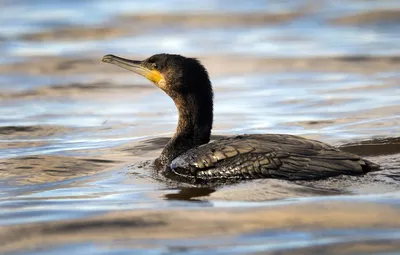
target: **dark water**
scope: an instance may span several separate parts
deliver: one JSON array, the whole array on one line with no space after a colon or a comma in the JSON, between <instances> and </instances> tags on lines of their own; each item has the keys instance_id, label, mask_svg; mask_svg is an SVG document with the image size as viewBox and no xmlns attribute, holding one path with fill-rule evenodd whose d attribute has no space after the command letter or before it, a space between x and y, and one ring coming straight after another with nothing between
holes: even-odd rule
<instances>
[{"instance_id":1,"label":"dark water","mask_svg":"<svg viewBox=\"0 0 400 255\"><path fill-rule=\"evenodd\" d=\"M316 254L397 254L400 250L400 94L400 7L397 1L201 1L36 1L1 1L0 24L0 176L0 252L6 254ZM216 188L196 187L162 180L140 163L155 158L174 131L178 115L171 100L145 80L128 72L100 63L102 55L110 53L141 59L157 52L172 52L198 57L210 71L215 93L215 119L213 135L221 136L243 133L290 133L324 141L361 155L383 166L383 170L360 177L346 176L311 182L290 182L278 180L257 180Z\"/></svg>"}]
</instances>

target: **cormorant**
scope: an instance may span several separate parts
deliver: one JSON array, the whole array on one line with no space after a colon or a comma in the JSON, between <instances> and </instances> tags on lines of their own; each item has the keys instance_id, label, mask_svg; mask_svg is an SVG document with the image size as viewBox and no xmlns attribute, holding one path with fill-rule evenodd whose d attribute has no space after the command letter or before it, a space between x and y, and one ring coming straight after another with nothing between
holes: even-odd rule
<instances>
[{"instance_id":1,"label":"cormorant","mask_svg":"<svg viewBox=\"0 0 400 255\"><path fill-rule=\"evenodd\" d=\"M211 83L206 69L197 59L171 54L156 54L142 61L131 60L111 55L105 55L101 61L113 64L134 72L147 78L173 99L179 113L179 119L176 132L164 148L155 163L166 176L195 183L204 183L215 181L263 178L276 178L292 180L307 180L323 178L346 174L351 175L360 175L372 171L378 170L379 166L354 154L342 151L325 143L296 136L283 134L257 134L241 135L220 139L209 143L213 120L213 92Z\"/></svg>"}]
</instances>

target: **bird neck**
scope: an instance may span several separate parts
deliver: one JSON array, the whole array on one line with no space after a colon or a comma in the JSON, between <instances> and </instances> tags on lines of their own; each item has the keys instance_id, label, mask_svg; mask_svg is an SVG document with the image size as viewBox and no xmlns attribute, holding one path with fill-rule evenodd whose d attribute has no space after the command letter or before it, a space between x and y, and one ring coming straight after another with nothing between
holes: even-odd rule
<instances>
[{"instance_id":1,"label":"bird neck","mask_svg":"<svg viewBox=\"0 0 400 255\"><path fill-rule=\"evenodd\" d=\"M199 94L195 93L183 96L181 95L172 96L175 104L178 110L179 116L178 125L175 133L163 150L160 156L156 161L163 166L169 165L176 157L189 150L197 146L208 143L210 140L213 118L213 104L212 97L213 99L212 90Z\"/></svg>"}]
</instances>

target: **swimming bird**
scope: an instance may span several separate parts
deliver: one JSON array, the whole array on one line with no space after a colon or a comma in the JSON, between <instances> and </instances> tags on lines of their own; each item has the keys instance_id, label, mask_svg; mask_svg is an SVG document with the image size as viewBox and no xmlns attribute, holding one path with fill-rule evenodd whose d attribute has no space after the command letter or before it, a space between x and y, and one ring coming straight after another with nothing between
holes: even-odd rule
<instances>
[{"instance_id":1,"label":"swimming bird","mask_svg":"<svg viewBox=\"0 0 400 255\"><path fill-rule=\"evenodd\" d=\"M378 170L379 166L354 154L342 151L337 148L321 142L297 136L284 134L247 134L224 138L210 142L210 138L213 121L213 92L208 73L204 66L196 59L173 54L156 54L142 61L131 60L113 55L107 55L103 57L102 62L113 64L131 71L145 77L171 97L175 104L179 114L178 125L175 133L163 149L160 156L155 160L155 164L165 176L193 183L205 183L215 181L263 178L275 178L293 180L307 180L318 179L341 175L359 175Z\"/></svg>"}]
</instances>

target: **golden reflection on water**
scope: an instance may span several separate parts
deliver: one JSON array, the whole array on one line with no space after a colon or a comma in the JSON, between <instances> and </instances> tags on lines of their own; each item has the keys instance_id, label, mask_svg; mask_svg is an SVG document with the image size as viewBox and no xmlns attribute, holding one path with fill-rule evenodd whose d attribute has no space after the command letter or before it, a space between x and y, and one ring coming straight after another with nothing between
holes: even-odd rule
<instances>
[{"instance_id":1,"label":"golden reflection on water","mask_svg":"<svg viewBox=\"0 0 400 255\"><path fill-rule=\"evenodd\" d=\"M33 16L23 14L28 28L31 23L45 23L45 28L9 36L0 34L0 47L11 60L0 64L0 75L10 78L0 79L0 107L6 109L0 132L0 182L5 184L0 191L0 252L41 252L56 248L65 253L73 245L94 246L105 253L127 247L132 254L137 247L170 254L201 251L211 254L215 251L263 254L364 254L397 253L400 249L400 214L398 194L400 187L399 138L385 138L399 136L400 107L396 97L400 59L391 47L379 49L398 39L389 26L398 22L399 11L374 8L357 12L352 9L363 1L350 1L339 7L351 12L329 13L332 1L317 1L311 0L284 12L269 9L235 14L224 12L226 4L219 13L193 12L134 14L120 11L97 26L71 22L62 16L54 21L47 16L42 20L32 7ZM120 69L101 64L100 59L109 49L121 51L128 57L140 59L148 57L148 52L163 49L139 43L164 40L164 28L168 46L180 51L179 43L183 42L182 53L199 58L209 70L216 93L216 115L214 129L223 134L250 132L301 132L307 137L337 144L368 137L369 141L347 145L342 149L363 155L383 166L384 171L360 177L347 176L312 182L290 182L279 180L258 180L220 187L199 187L167 182L154 176L140 162L155 159L175 128L175 110L155 87ZM186 40L201 34L209 30L211 38L199 37L199 42ZM307 28L310 19L323 26ZM260 53L252 49L260 46L264 47ZM386 24L382 34L379 24ZM138 42L139 46L124 48ZM83 47L87 43L98 47ZM74 180L82 177L82 184ZM281 6L291 1L280 1ZM260 74L262 79L251 79ZM386 139L375 139L375 134ZM85 249L73 251L84 253Z\"/></svg>"},{"instance_id":2,"label":"golden reflection on water","mask_svg":"<svg viewBox=\"0 0 400 255\"><path fill-rule=\"evenodd\" d=\"M102 172L119 163L118 161L97 159L90 159L69 157L57 156L26 156L28 157L5 159L0 159L0 178L5 179L11 178L15 179L18 184L34 184L54 182L85 176L91 175Z\"/></svg>"},{"instance_id":3,"label":"golden reflection on water","mask_svg":"<svg viewBox=\"0 0 400 255\"><path fill-rule=\"evenodd\" d=\"M16 249L60 245L64 243L85 242L92 242L112 245L117 240L123 240L123 243L134 243L140 240L161 240L182 240L182 245L198 239L211 238L215 240L229 236L238 236L237 242L246 241L246 236L250 234L254 237L258 236L268 247L268 232L273 230L299 232L311 234L326 231L344 231L349 228L366 234L372 228L378 233L381 231L394 231L400 227L400 222L396 220L400 217L400 209L389 205L357 202L342 200L344 201L314 202L306 202L287 205L278 205L261 208L245 209L232 209L218 210L214 209L204 210L171 209L162 211L154 211L140 210L121 212L92 217L87 219L68 220L0 227L0 251L10 251ZM344 240L340 241L340 246L331 246L327 245L321 248L331 250L344 248L343 252L356 251L360 252L371 247L369 243L350 238L348 242L355 243L351 246ZM374 245L374 250L379 251L394 250L399 248L399 243L382 236L382 242L378 236L368 236L378 245ZM309 253L314 252L316 248L310 248Z\"/></svg>"}]
</instances>

